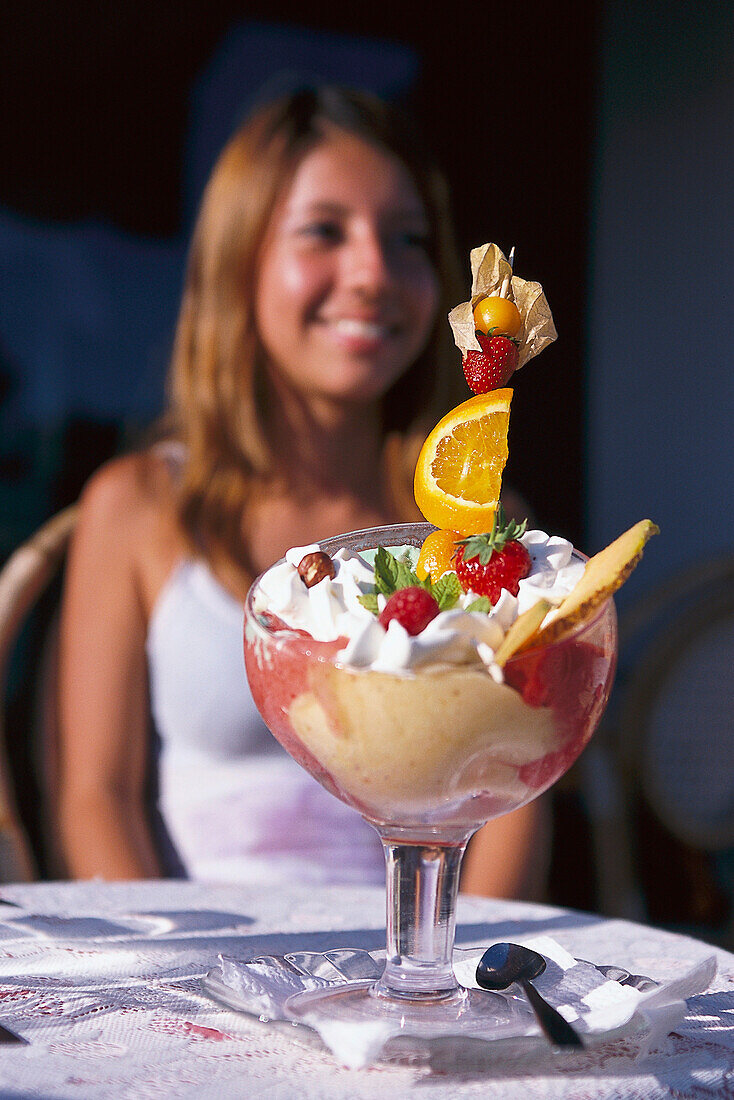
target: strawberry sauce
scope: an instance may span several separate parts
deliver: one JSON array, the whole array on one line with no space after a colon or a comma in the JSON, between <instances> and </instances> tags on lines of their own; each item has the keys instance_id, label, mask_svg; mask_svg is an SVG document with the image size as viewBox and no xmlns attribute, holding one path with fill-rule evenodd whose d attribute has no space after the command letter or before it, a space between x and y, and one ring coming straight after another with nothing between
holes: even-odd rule
<instances>
[{"instance_id":1,"label":"strawberry sauce","mask_svg":"<svg viewBox=\"0 0 734 1100\"><path fill-rule=\"evenodd\" d=\"M304 631L295 631L281 623L275 616L268 616L268 628L277 632L278 645L269 644L262 664L258 659L258 644L249 644L246 635L244 649L246 670L254 701L266 725L294 760L335 796L344 800L343 795L329 774L295 734L289 720L289 711L294 699L309 691L309 669L314 660L331 660L346 643L346 638L328 642L318 642Z\"/></svg>"},{"instance_id":2,"label":"strawberry sauce","mask_svg":"<svg viewBox=\"0 0 734 1100\"><path fill-rule=\"evenodd\" d=\"M611 665L603 647L586 641L570 638L545 649L531 650L512 659L505 668L506 682L518 691L530 707L551 707L555 715L559 741L557 750L521 767L518 774L520 779L539 793L547 788L569 769L590 739L601 717L607 701L614 671L614 658Z\"/></svg>"}]
</instances>

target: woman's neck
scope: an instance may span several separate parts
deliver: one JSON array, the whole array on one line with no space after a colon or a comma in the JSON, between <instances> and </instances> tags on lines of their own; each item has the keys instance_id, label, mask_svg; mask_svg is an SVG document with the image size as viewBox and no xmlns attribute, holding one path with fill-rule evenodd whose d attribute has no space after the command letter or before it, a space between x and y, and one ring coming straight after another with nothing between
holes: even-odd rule
<instances>
[{"instance_id":1,"label":"woman's neck","mask_svg":"<svg viewBox=\"0 0 734 1100\"><path fill-rule=\"evenodd\" d=\"M366 501L377 500L382 492L381 464L382 442L379 406L376 402L368 406L307 399L290 391L283 392L279 390L272 406L269 433L280 470L295 491L310 495L333 494L349 494Z\"/></svg>"}]
</instances>

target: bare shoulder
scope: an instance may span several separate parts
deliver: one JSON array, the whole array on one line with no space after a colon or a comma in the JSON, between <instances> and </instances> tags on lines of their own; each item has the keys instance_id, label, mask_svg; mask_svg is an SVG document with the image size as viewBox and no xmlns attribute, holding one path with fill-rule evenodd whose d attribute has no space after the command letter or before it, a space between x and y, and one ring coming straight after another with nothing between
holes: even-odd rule
<instances>
[{"instance_id":1,"label":"bare shoulder","mask_svg":"<svg viewBox=\"0 0 734 1100\"><path fill-rule=\"evenodd\" d=\"M174 484L167 460L153 449L114 459L103 466L90 478L81 496L79 521L74 541L77 557L89 562L104 560L108 569L135 573L145 607L150 607L170 571L185 551L185 541L178 522Z\"/></svg>"},{"instance_id":2,"label":"bare shoulder","mask_svg":"<svg viewBox=\"0 0 734 1100\"><path fill-rule=\"evenodd\" d=\"M110 461L93 474L85 487L80 501L83 519L93 518L103 520L114 528L130 530L140 523L149 523L153 517L171 515L175 511L173 483L165 460L152 450L122 456Z\"/></svg>"}]
</instances>

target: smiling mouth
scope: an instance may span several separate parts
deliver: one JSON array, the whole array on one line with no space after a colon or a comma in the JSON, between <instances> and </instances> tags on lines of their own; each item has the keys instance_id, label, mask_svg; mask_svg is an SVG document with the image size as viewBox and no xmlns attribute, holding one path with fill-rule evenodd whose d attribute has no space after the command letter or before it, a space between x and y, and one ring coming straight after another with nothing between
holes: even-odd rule
<instances>
[{"instance_id":1,"label":"smiling mouth","mask_svg":"<svg viewBox=\"0 0 734 1100\"><path fill-rule=\"evenodd\" d=\"M340 318L328 322L338 334L348 337L371 340L383 339L394 334L397 326L351 318Z\"/></svg>"}]
</instances>

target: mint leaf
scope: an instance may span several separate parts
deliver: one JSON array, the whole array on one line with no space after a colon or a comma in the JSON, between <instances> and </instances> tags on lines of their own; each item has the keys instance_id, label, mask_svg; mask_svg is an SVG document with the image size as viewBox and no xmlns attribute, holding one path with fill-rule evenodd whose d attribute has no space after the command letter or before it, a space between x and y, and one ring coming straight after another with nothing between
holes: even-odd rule
<instances>
[{"instance_id":1,"label":"mint leaf","mask_svg":"<svg viewBox=\"0 0 734 1100\"><path fill-rule=\"evenodd\" d=\"M409 554L405 553L399 558L383 547L378 547L374 561L376 591L388 598L396 591L403 588L413 586L421 586L421 582L413 570Z\"/></svg>"},{"instance_id":2,"label":"mint leaf","mask_svg":"<svg viewBox=\"0 0 734 1100\"><path fill-rule=\"evenodd\" d=\"M465 610L469 612L478 612L489 613L493 607L488 597L484 596L480 596L467 606Z\"/></svg>"},{"instance_id":3,"label":"mint leaf","mask_svg":"<svg viewBox=\"0 0 734 1100\"><path fill-rule=\"evenodd\" d=\"M457 602L462 592L460 583L456 574L452 572L446 572L432 586L430 590L437 601L439 606L439 611L443 611L451 609Z\"/></svg>"},{"instance_id":4,"label":"mint leaf","mask_svg":"<svg viewBox=\"0 0 734 1100\"><path fill-rule=\"evenodd\" d=\"M413 586L419 586L420 584L416 574L413 571L409 563L404 560L398 560L397 565L396 590L406 587Z\"/></svg>"},{"instance_id":5,"label":"mint leaf","mask_svg":"<svg viewBox=\"0 0 734 1100\"><path fill-rule=\"evenodd\" d=\"M376 615L379 615L378 596L376 591L364 594L358 597L358 602L369 611Z\"/></svg>"},{"instance_id":6,"label":"mint leaf","mask_svg":"<svg viewBox=\"0 0 734 1100\"><path fill-rule=\"evenodd\" d=\"M389 598L397 589L397 581L399 564L393 555L380 545L377 550L374 561L376 591Z\"/></svg>"}]
</instances>

